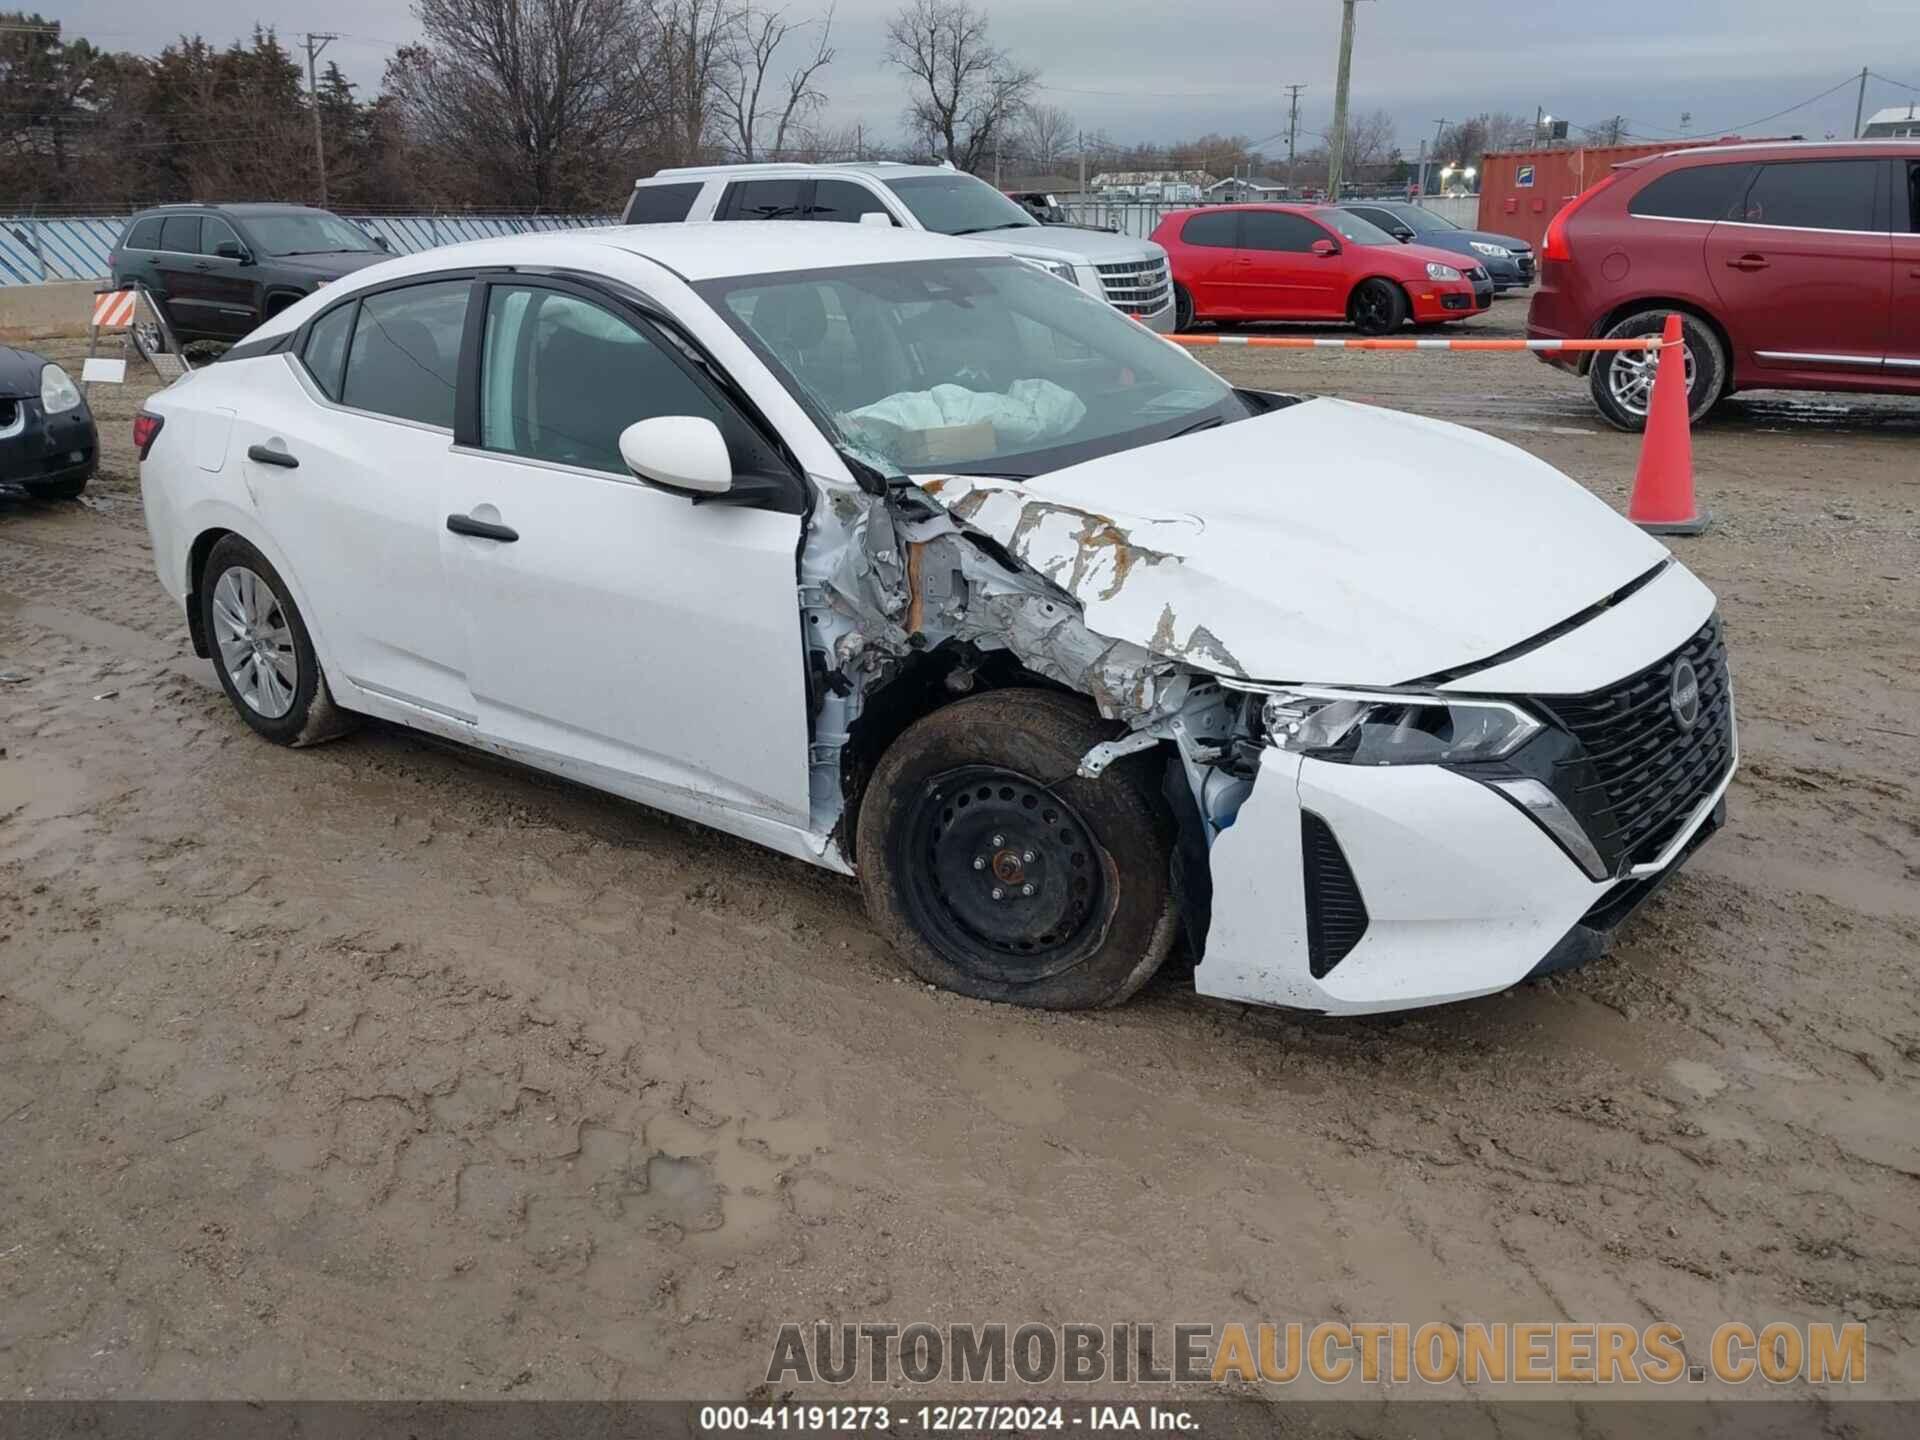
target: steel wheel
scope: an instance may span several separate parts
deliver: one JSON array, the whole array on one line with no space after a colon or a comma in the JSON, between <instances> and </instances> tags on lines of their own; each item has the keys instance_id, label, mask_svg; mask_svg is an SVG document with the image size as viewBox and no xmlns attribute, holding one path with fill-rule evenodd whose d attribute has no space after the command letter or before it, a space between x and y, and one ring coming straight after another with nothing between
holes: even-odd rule
<instances>
[{"instance_id":1,"label":"steel wheel","mask_svg":"<svg viewBox=\"0 0 1920 1440\"><path fill-rule=\"evenodd\" d=\"M284 606L269 584L250 568L234 565L220 575L213 592L211 616L222 663L236 692L248 707L269 720L285 716L292 708L300 679L298 659Z\"/></svg>"},{"instance_id":2,"label":"steel wheel","mask_svg":"<svg viewBox=\"0 0 1920 1440\"><path fill-rule=\"evenodd\" d=\"M1045 977L1073 961L1087 928L1106 911L1107 880L1102 852L1076 810L1038 782L1016 772L992 766L970 766L935 777L923 789L909 823L922 853L909 890L921 920L959 951L1012 968L1027 979Z\"/></svg>"},{"instance_id":3,"label":"steel wheel","mask_svg":"<svg viewBox=\"0 0 1920 1440\"><path fill-rule=\"evenodd\" d=\"M1632 416L1644 418L1649 411L1653 384L1658 370L1659 352L1623 351L1612 355L1608 378L1610 395L1621 408ZM1690 397L1696 377L1696 360L1691 344L1683 347L1684 376Z\"/></svg>"}]
</instances>

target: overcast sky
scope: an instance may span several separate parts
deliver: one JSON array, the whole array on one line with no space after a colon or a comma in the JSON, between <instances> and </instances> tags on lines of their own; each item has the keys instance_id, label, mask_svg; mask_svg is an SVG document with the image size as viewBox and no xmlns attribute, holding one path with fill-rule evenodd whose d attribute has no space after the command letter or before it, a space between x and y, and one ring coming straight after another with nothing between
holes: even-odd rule
<instances>
[{"instance_id":1,"label":"overcast sky","mask_svg":"<svg viewBox=\"0 0 1920 1440\"><path fill-rule=\"evenodd\" d=\"M1860 67L1872 68L1866 110L1919 101L1920 74L1920 2L1901 0L1608 0L1605 5L1551 0L1362 0L1353 74L1354 105L1390 109L1409 157L1438 120L1489 110L1531 114L1536 106L1585 126L1624 114L1630 131L1651 138L1691 134L1851 134ZM1339 0L984 0L996 43L1042 71L1045 99L1070 111L1078 124L1122 142L1177 139L1212 130L1268 141L1267 154L1285 155L1286 84L1303 83L1301 130L1321 132L1329 123L1339 26ZM222 43L265 23L290 42L310 27L343 32L328 53L368 95L377 90L386 55L419 32L404 0L44 0L43 11L106 47L153 52L185 30ZM902 87L883 62L884 22L899 0L839 0L834 26L839 59L822 78L832 99L829 123L865 123L870 136L891 140L900 130ZM825 10L825 0L788 0L791 15ZM1767 118L1836 85L1835 92L1810 105Z\"/></svg>"}]
</instances>

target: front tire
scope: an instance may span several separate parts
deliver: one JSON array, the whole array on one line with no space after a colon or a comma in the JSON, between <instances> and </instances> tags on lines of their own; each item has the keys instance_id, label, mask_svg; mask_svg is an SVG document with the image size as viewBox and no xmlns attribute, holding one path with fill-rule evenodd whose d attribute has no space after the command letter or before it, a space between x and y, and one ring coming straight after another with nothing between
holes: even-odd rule
<instances>
[{"instance_id":1,"label":"front tire","mask_svg":"<svg viewBox=\"0 0 1920 1440\"><path fill-rule=\"evenodd\" d=\"M1048 1009L1080 1009L1120 1004L1137 991L1167 957L1178 929L1170 872L1174 822L1159 795L1153 752L1116 761L1094 780L1076 774L1081 756L1116 732L1083 700L1048 691L1017 688L956 701L913 724L884 754L863 797L855 852L869 916L914 974L935 985L976 998Z\"/></svg>"},{"instance_id":2,"label":"front tire","mask_svg":"<svg viewBox=\"0 0 1920 1440\"><path fill-rule=\"evenodd\" d=\"M1412 309L1405 291L1393 281L1375 277L1366 280L1356 287L1349 302L1349 316L1353 324L1366 336L1381 336L1393 333L1405 324Z\"/></svg>"},{"instance_id":3,"label":"front tire","mask_svg":"<svg viewBox=\"0 0 1920 1440\"><path fill-rule=\"evenodd\" d=\"M1183 286L1176 284L1173 289L1175 310L1174 324L1176 332L1185 333L1191 330L1196 318L1191 295Z\"/></svg>"},{"instance_id":4,"label":"front tire","mask_svg":"<svg viewBox=\"0 0 1920 1440\"><path fill-rule=\"evenodd\" d=\"M1726 351L1711 326L1692 314L1661 308L1637 312L1614 325L1603 338L1619 339L1661 334L1669 314L1681 315L1685 347L1683 354L1689 386L1689 419L1697 424L1722 397L1727 373ZM1645 429L1658 355L1627 352L1602 352L1595 355L1588 375L1592 398L1601 415L1616 428L1635 434Z\"/></svg>"},{"instance_id":5,"label":"front tire","mask_svg":"<svg viewBox=\"0 0 1920 1440\"><path fill-rule=\"evenodd\" d=\"M262 553L242 537L230 534L221 538L209 553L199 592L202 620L215 670L233 707L253 730L279 745L301 746L332 738L352 728L352 719L335 706L305 625L284 581Z\"/></svg>"}]
</instances>

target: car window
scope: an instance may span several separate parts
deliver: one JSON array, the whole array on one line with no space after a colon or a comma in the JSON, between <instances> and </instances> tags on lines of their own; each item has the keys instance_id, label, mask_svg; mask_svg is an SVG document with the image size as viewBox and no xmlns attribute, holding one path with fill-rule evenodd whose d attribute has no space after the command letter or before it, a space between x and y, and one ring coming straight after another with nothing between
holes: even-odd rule
<instances>
[{"instance_id":1,"label":"car window","mask_svg":"<svg viewBox=\"0 0 1920 1440\"><path fill-rule=\"evenodd\" d=\"M1750 224L1810 229L1866 231L1873 229L1875 191L1880 161L1858 160L1765 163L1746 196L1741 219Z\"/></svg>"},{"instance_id":2,"label":"car window","mask_svg":"<svg viewBox=\"0 0 1920 1440\"><path fill-rule=\"evenodd\" d=\"M486 449L628 476L618 438L627 425L654 417L692 415L712 420L725 436L736 472L776 469L779 463L744 418L705 387L671 352L668 342L598 305L568 293L532 286L491 286L482 348L481 443Z\"/></svg>"},{"instance_id":3,"label":"car window","mask_svg":"<svg viewBox=\"0 0 1920 1440\"><path fill-rule=\"evenodd\" d=\"M1713 221L1742 218L1742 203L1760 166L1750 163L1691 166L1670 172L1642 188L1629 203L1629 214L1642 217Z\"/></svg>"},{"instance_id":4,"label":"car window","mask_svg":"<svg viewBox=\"0 0 1920 1440\"><path fill-rule=\"evenodd\" d=\"M123 249L155 250L160 248L162 217L150 216L140 220L131 227L123 244Z\"/></svg>"},{"instance_id":5,"label":"car window","mask_svg":"<svg viewBox=\"0 0 1920 1440\"><path fill-rule=\"evenodd\" d=\"M1026 210L990 185L976 177L958 172L907 176L885 181L887 187L905 204L925 230L956 236L1035 227L1040 224Z\"/></svg>"},{"instance_id":6,"label":"car window","mask_svg":"<svg viewBox=\"0 0 1920 1440\"><path fill-rule=\"evenodd\" d=\"M1340 209L1315 210L1316 218L1323 221L1351 243L1362 245L1394 246L1398 244L1391 234L1358 215Z\"/></svg>"},{"instance_id":7,"label":"car window","mask_svg":"<svg viewBox=\"0 0 1920 1440\"><path fill-rule=\"evenodd\" d=\"M1193 215L1186 220L1181 231L1181 240L1185 244L1210 248L1235 248L1238 244L1238 212L1224 211Z\"/></svg>"},{"instance_id":8,"label":"car window","mask_svg":"<svg viewBox=\"0 0 1920 1440\"><path fill-rule=\"evenodd\" d=\"M642 186L635 189L629 201L623 224L676 223L685 220L702 186L702 182L692 182Z\"/></svg>"},{"instance_id":9,"label":"car window","mask_svg":"<svg viewBox=\"0 0 1920 1440\"><path fill-rule=\"evenodd\" d=\"M1309 251L1315 242L1332 239L1327 232L1314 222L1301 215L1275 211L1249 211L1242 214L1241 248L1279 252L1300 253Z\"/></svg>"},{"instance_id":10,"label":"car window","mask_svg":"<svg viewBox=\"0 0 1920 1440\"><path fill-rule=\"evenodd\" d=\"M165 217L162 228L159 248L166 251L185 254L198 254L200 249L199 242L201 217L194 215L174 215Z\"/></svg>"},{"instance_id":11,"label":"car window","mask_svg":"<svg viewBox=\"0 0 1920 1440\"><path fill-rule=\"evenodd\" d=\"M1909 201L1909 232L1920 233L1920 161L1914 161L1907 164L1907 182Z\"/></svg>"},{"instance_id":12,"label":"car window","mask_svg":"<svg viewBox=\"0 0 1920 1440\"><path fill-rule=\"evenodd\" d=\"M802 219L802 191L806 181L801 178L779 178L735 183L729 186L719 209L718 218L726 220Z\"/></svg>"},{"instance_id":13,"label":"car window","mask_svg":"<svg viewBox=\"0 0 1920 1440\"><path fill-rule=\"evenodd\" d=\"M290 256L339 253L368 253L377 251L378 247L368 234L357 225L329 212L317 211L287 211L249 214L246 219L250 234L265 253L276 256Z\"/></svg>"},{"instance_id":14,"label":"car window","mask_svg":"<svg viewBox=\"0 0 1920 1440\"><path fill-rule=\"evenodd\" d=\"M361 300L359 321L354 328L342 390L342 403L360 409L450 429L454 419L456 375L470 282L460 280L429 283L370 295Z\"/></svg>"},{"instance_id":15,"label":"car window","mask_svg":"<svg viewBox=\"0 0 1920 1440\"><path fill-rule=\"evenodd\" d=\"M201 253L211 256L217 255L219 245L228 244L236 246L240 244L238 235L226 221L216 217L203 217L200 238Z\"/></svg>"},{"instance_id":16,"label":"car window","mask_svg":"<svg viewBox=\"0 0 1920 1440\"><path fill-rule=\"evenodd\" d=\"M1385 210L1371 207L1348 206L1349 212L1391 233L1395 228L1412 228L1409 222Z\"/></svg>"},{"instance_id":17,"label":"car window","mask_svg":"<svg viewBox=\"0 0 1920 1440\"><path fill-rule=\"evenodd\" d=\"M809 209L809 218L820 221L857 223L862 215L874 213L888 215L886 208L876 196L864 186L845 180L823 179L816 182L814 196Z\"/></svg>"},{"instance_id":18,"label":"car window","mask_svg":"<svg viewBox=\"0 0 1920 1440\"><path fill-rule=\"evenodd\" d=\"M301 361L318 386L333 400L341 399L341 372L357 307L353 302L338 306L313 322L301 352Z\"/></svg>"}]
</instances>

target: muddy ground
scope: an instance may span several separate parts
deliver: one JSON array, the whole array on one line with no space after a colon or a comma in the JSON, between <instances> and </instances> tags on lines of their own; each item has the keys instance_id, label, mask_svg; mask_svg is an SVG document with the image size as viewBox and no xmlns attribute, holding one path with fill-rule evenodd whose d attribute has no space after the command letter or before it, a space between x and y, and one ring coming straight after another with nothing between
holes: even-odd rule
<instances>
[{"instance_id":1,"label":"muddy ground","mask_svg":"<svg viewBox=\"0 0 1920 1440\"><path fill-rule=\"evenodd\" d=\"M1114 1014L1042 1015L955 999L910 981L868 928L854 884L629 805L373 724L344 742L293 754L258 741L228 708L152 576L125 422L138 392L98 391L108 460L85 505L0 500L0 1396L747 1396L758 1391L777 1323L788 1320L1678 1320L1698 1346L1722 1319L1864 1320L1871 1394L1920 1396L1920 404L1777 396L1739 403L1696 437L1700 492L1716 527L1676 548L1721 595L1737 679L1744 758L1727 829L1594 966L1483 1001L1397 1017L1341 1022L1203 1003L1175 973ZM1459 420L1515 441L1622 505L1638 442L1600 427L1579 385L1525 357L1214 353L1233 379L1341 394ZM1504 302L1477 330L1518 334L1523 303Z\"/></svg>"}]
</instances>

